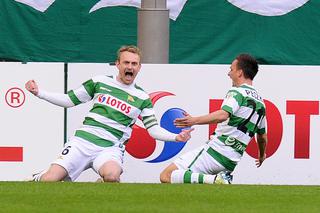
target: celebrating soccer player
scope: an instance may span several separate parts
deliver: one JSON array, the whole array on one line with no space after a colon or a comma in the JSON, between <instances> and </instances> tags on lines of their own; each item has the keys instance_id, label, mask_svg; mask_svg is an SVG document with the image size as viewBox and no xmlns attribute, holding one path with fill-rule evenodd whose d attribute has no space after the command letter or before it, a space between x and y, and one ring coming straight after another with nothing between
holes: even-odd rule
<instances>
[{"instance_id":1,"label":"celebrating soccer player","mask_svg":"<svg viewBox=\"0 0 320 213\"><path fill-rule=\"evenodd\" d=\"M118 76L97 76L85 82L77 89L68 91L68 94L59 94L47 92L39 89L35 81L31 80L26 83L26 89L38 97L58 106L65 107L72 107L76 105L93 100L93 107L86 116L81 127L77 129L74 136L69 139L58 158L51 165L49 169L40 173L33 175L32 179L35 181L54 181L69 180L74 181L86 169L91 168L102 177L103 181L108 182L119 182L122 171L123 159L125 149L125 145L131 136L132 128L139 116L141 116L143 123L150 135L156 139L166 141L187 141L190 137L190 133L193 129L184 130L179 134L174 134L160 127L155 116L151 100L146 92L136 85L134 81L141 67L140 61L141 57L140 50L134 46L126 46L118 49L118 57L115 64L118 70Z\"/></svg>"},{"instance_id":2,"label":"celebrating soccer player","mask_svg":"<svg viewBox=\"0 0 320 213\"><path fill-rule=\"evenodd\" d=\"M264 101L253 86L253 80L258 71L258 63L253 57L247 54L240 54L232 63L228 74L232 81L232 87L228 92L222 104L221 109L206 115L196 117L186 114L185 118L177 118L174 123L178 127L186 127L205 124L218 123L217 127L215 131L208 142L202 146L185 154L178 158L166 168L163 171L160 175L160 181L163 183L231 183L232 179L231 173L239 162L248 144L255 135L257 139L259 151L259 156L256 162L257 167L260 167L266 157L265 151L267 141L265 115L266 111Z\"/></svg>"}]
</instances>

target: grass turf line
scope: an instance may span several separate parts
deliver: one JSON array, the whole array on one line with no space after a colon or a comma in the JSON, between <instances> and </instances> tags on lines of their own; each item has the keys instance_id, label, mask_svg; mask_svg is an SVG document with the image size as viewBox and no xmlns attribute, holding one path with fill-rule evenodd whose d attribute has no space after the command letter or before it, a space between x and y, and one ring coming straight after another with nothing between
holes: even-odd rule
<instances>
[{"instance_id":1,"label":"grass turf line","mask_svg":"<svg viewBox=\"0 0 320 213\"><path fill-rule=\"evenodd\" d=\"M256 212L320 212L320 186L283 186L261 185L203 185L181 184L130 184L122 183L118 184L96 183L72 183L68 182L52 183L26 182L0 182L0 212L109 212L136 212L143 213L164 212L168 213L185 212Z\"/></svg>"}]
</instances>

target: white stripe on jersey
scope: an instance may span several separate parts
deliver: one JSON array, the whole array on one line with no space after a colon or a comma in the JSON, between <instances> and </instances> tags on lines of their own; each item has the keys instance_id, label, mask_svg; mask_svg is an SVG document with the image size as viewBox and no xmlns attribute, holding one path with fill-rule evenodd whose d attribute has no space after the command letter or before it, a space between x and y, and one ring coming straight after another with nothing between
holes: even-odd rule
<instances>
[{"instance_id":1,"label":"white stripe on jersey","mask_svg":"<svg viewBox=\"0 0 320 213\"><path fill-rule=\"evenodd\" d=\"M144 108L141 113L140 115L143 117L148 116L155 115L154 109L152 108Z\"/></svg>"},{"instance_id":2,"label":"white stripe on jersey","mask_svg":"<svg viewBox=\"0 0 320 213\"><path fill-rule=\"evenodd\" d=\"M246 119L249 117L252 112L252 109L248 107L243 106L237 111L236 116L241 118ZM257 120L258 120L259 116L258 114L254 114L251 118L250 121L251 123L256 124ZM259 122L258 126L260 129L262 128L265 128L265 125L262 125L260 120L260 124Z\"/></svg>"},{"instance_id":3,"label":"white stripe on jersey","mask_svg":"<svg viewBox=\"0 0 320 213\"><path fill-rule=\"evenodd\" d=\"M103 139L113 142L114 144L118 144L119 142L119 141L114 135L102 128L93 126L83 125L77 130L80 130L85 131Z\"/></svg>"},{"instance_id":4,"label":"white stripe on jersey","mask_svg":"<svg viewBox=\"0 0 320 213\"><path fill-rule=\"evenodd\" d=\"M232 114L238 110L240 106L239 107L237 100L232 97L228 97L224 99L222 105L222 106L226 105L232 108Z\"/></svg>"},{"instance_id":5,"label":"white stripe on jersey","mask_svg":"<svg viewBox=\"0 0 320 213\"><path fill-rule=\"evenodd\" d=\"M227 122L225 122L218 124L223 130L223 132L218 131L217 129L216 134L218 136L224 135L229 136L236 138L244 144L248 145L244 142L248 141L248 143L250 142L251 138L249 135L237 130L237 127L234 127L227 125ZM221 129L220 128L216 128L219 129Z\"/></svg>"},{"instance_id":6,"label":"white stripe on jersey","mask_svg":"<svg viewBox=\"0 0 320 213\"><path fill-rule=\"evenodd\" d=\"M74 90L73 91L76 96L80 101L80 102L84 103L89 101L92 100L91 96L88 94L84 86L82 84L78 89Z\"/></svg>"},{"instance_id":7,"label":"white stripe on jersey","mask_svg":"<svg viewBox=\"0 0 320 213\"><path fill-rule=\"evenodd\" d=\"M124 133L122 138L120 138L119 142L122 143L126 142L130 137L131 136L132 128L130 128L128 127L126 131Z\"/></svg>"},{"instance_id":8,"label":"white stripe on jersey","mask_svg":"<svg viewBox=\"0 0 320 213\"><path fill-rule=\"evenodd\" d=\"M146 123L155 119L154 117L149 117L143 120L144 122L145 123Z\"/></svg>"},{"instance_id":9,"label":"white stripe on jersey","mask_svg":"<svg viewBox=\"0 0 320 213\"><path fill-rule=\"evenodd\" d=\"M127 127L113 120L106 117L100 115L96 113L89 112L86 117L88 117L92 118L97 121L105 125L107 125L111 127L120 131L125 132L127 129Z\"/></svg>"}]
</instances>

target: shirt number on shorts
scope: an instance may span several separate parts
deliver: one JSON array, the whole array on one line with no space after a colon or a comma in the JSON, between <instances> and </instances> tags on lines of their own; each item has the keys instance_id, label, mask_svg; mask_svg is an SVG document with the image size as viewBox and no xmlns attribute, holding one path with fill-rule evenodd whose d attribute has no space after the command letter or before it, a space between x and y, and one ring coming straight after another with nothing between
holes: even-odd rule
<instances>
[{"instance_id":1,"label":"shirt number on shorts","mask_svg":"<svg viewBox=\"0 0 320 213\"><path fill-rule=\"evenodd\" d=\"M69 148L70 150L71 146L67 146L62 152L62 155L67 155L69 152Z\"/></svg>"}]
</instances>

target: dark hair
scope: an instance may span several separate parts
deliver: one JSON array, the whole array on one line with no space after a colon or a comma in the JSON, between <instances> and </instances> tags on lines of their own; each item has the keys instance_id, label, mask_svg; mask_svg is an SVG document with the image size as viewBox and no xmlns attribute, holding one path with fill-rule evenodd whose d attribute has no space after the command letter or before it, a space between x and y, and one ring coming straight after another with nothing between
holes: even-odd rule
<instances>
[{"instance_id":1,"label":"dark hair","mask_svg":"<svg viewBox=\"0 0 320 213\"><path fill-rule=\"evenodd\" d=\"M255 58L248 54L241 54L236 57L237 61L238 61L237 66L238 69L242 69L244 74L244 77L253 80L258 71L258 63Z\"/></svg>"}]
</instances>

